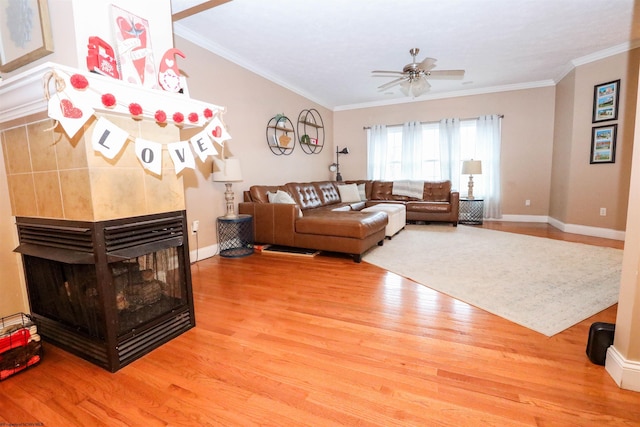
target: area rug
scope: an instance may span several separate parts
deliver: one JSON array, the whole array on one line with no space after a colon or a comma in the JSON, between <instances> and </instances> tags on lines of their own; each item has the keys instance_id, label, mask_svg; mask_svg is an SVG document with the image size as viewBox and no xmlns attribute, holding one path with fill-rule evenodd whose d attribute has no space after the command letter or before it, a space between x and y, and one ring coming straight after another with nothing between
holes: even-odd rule
<instances>
[{"instance_id":1,"label":"area rug","mask_svg":"<svg viewBox=\"0 0 640 427\"><path fill-rule=\"evenodd\" d=\"M382 246L376 247L364 256L363 260L472 305L548 336L552 336L617 303L622 265L622 250L504 232L460 225L456 227L437 225L408 225L405 229Z\"/></svg>"}]
</instances>

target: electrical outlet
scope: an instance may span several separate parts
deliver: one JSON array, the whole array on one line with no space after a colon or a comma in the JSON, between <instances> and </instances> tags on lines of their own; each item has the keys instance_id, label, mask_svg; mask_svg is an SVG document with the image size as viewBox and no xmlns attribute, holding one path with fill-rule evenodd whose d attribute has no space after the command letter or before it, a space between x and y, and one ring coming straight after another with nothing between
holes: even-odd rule
<instances>
[{"instance_id":1,"label":"electrical outlet","mask_svg":"<svg viewBox=\"0 0 640 427\"><path fill-rule=\"evenodd\" d=\"M605 216L607 215L607 211L606 208L602 207L601 209L600 207L600 216Z\"/></svg>"},{"instance_id":2,"label":"electrical outlet","mask_svg":"<svg viewBox=\"0 0 640 427\"><path fill-rule=\"evenodd\" d=\"M192 234L196 234L198 232L199 226L199 220L194 220L192 223Z\"/></svg>"},{"instance_id":3,"label":"electrical outlet","mask_svg":"<svg viewBox=\"0 0 640 427\"><path fill-rule=\"evenodd\" d=\"M526 200L525 201L525 206L529 206L531 205L531 201L528 199Z\"/></svg>"}]
</instances>

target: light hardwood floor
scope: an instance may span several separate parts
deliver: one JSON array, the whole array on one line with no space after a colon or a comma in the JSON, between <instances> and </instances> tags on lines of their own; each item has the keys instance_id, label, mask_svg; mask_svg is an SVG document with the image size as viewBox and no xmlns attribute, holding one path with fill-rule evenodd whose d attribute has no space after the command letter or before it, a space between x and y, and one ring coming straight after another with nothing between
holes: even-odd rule
<instances>
[{"instance_id":1,"label":"light hardwood floor","mask_svg":"<svg viewBox=\"0 0 640 427\"><path fill-rule=\"evenodd\" d=\"M640 425L640 394L619 389L602 366L591 364L585 353L589 325L595 321L615 322L616 305L553 337L549 338L363 262L357 264L342 256L320 256L313 258L256 255L240 259L209 258L192 265L197 327L112 375L49 344L40 365L0 383L0 426L21 423L40 423L45 426L351 426L587 426ZM622 242L568 235L543 224L484 223L489 228L622 248Z\"/></svg>"}]
</instances>

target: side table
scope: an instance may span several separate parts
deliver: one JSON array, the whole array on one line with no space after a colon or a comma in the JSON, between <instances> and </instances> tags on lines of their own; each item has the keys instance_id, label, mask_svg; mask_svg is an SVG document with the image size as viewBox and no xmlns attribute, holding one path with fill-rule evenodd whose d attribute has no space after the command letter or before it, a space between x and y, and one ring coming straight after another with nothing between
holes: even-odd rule
<instances>
[{"instance_id":1,"label":"side table","mask_svg":"<svg viewBox=\"0 0 640 427\"><path fill-rule=\"evenodd\" d=\"M233 258L244 257L253 254L254 251L253 246L254 242L253 225L253 219L251 215L240 214L235 217L217 217L218 239L219 251L220 257L228 257Z\"/></svg>"},{"instance_id":2,"label":"side table","mask_svg":"<svg viewBox=\"0 0 640 427\"><path fill-rule=\"evenodd\" d=\"M459 223L462 224L475 225L479 225L483 224L483 199L476 199L460 198L459 205Z\"/></svg>"}]
</instances>

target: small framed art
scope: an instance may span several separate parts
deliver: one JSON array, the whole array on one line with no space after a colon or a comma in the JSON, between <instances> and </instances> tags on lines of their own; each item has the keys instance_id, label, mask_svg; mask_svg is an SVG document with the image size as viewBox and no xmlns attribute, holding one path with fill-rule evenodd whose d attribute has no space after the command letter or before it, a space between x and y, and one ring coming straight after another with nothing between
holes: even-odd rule
<instances>
[{"instance_id":1,"label":"small framed art","mask_svg":"<svg viewBox=\"0 0 640 427\"><path fill-rule=\"evenodd\" d=\"M617 134L617 124L612 124L612 125L593 127L592 132L590 164L603 163L615 163L616 140Z\"/></svg>"},{"instance_id":2,"label":"small framed art","mask_svg":"<svg viewBox=\"0 0 640 427\"><path fill-rule=\"evenodd\" d=\"M612 120L616 120L618 117L618 110L620 86L620 79L617 80L597 85L594 86L593 110L592 123L602 122Z\"/></svg>"},{"instance_id":3,"label":"small framed art","mask_svg":"<svg viewBox=\"0 0 640 427\"><path fill-rule=\"evenodd\" d=\"M0 72L9 72L28 64L49 54L53 53L53 40L47 0L17 0L9 2L5 1L1 2L0 13Z\"/></svg>"}]
</instances>

